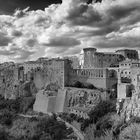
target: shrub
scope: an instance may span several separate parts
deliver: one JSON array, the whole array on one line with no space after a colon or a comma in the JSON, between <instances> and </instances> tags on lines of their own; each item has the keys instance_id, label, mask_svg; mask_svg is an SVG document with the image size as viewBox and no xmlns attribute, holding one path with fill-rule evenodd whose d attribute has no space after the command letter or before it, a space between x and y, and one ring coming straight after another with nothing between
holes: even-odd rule
<instances>
[{"instance_id":1,"label":"shrub","mask_svg":"<svg viewBox=\"0 0 140 140\"><path fill-rule=\"evenodd\" d=\"M88 119L86 119L82 122L81 127L81 131L85 131L85 127L86 128L89 126L90 122L90 120Z\"/></svg>"},{"instance_id":2,"label":"shrub","mask_svg":"<svg viewBox=\"0 0 140 140\"><path fill-rule=\"evenodd\" d=\"M55 119L53 118L55 117L49 117L48 119L44 118L40 120L38 125L37 127L40 134L41 136L42 134L42 132L50 135L51 136L51 140L58 140L56 139L61 140L67 138L69 134L70 135L72 133L71 130L69 130L66 126L64 122L58 121Z\"/></svg>"},{"instance_id":3,"label":"shrub","mask_svg":"<svg viewBox=\"0 0 140 140\"><path fill-rule=\"evenodd\" d=\"M77 81L71 86L79 88L84 88L84 84L78 81Z\"/></svg>"},{"instance_id":4,"label":"shrub","mask_svg":"<svg viewBox=\"0 0 140 140\"><path fill-rule=\"evenodd\" d=\"M23 97L25 98L21 98L20 101L20 112L25 113L31 108L33 108L33 105L35 101L35 98L33 97Z\"/></svg>"},{"instance_id":5,"label":"shrub","mask_svg":"<svg viewBox=\"0 0 140 140\"><path fill-rule=\"evenodd\" d=\"M133 118L132 116L128 122L128 124L135 123L140 123L140 117L133 116Z\"/></svg>"},{"instance_id":6,"label":"shrub","mask_svg":"<svg viewBox=\"0 0 140 140\"><path fill-rule=\"evenodd\" d=\"M139 140L140 138L140 124L132 123L134 124L132 124L127 127L122 131L121 132L119 136L119 140Z\"/></svg>"},{"instance_id":7,"label":"shrub","mask_svg":"<svg viewBox=\"0 0 140 140\"><path fill-rule=\"evenodd\" d=\"M106 130L107 131L111 131L114 126L114 125L118 124L118 123L120 120L121 119L119 115L117 114L112 113L108 113L108 114L99 119L99 120L96 124L95 136L101 136L105 135Z\"/></svg>"},{"instance_id":8,"label":"shrub","mask_svg":"<svg viewBox=\"0 0 140 140\"><path fill-rule=\"evenodd\" d=\"M8 110L3 110L1 113L0 118L0 122L3 126L4 125L10 126L12 124L13 120L15 117L15 115L11 112Z\"/></svg>"},{"instance_id":9,"label":"shrub","mask_svg":"<svg viewBox=\"0 0 140 140\"><path fill-rule=\"evenodd\" d=\"M109 101L102 101L96 106L95 107L95 108L89 112L89 115L91 122L95 123L102 117L108 113L115 112L116 110L116 106L113 102Z\"/></svg>"},{"instance_id":10,"label":"shrub","mask_svg":"<svg viewBox=\"0 0 140 140\"><path fill-rule=\"evenodd\" d=\"M13 122L13 125L9 131L9 135L14 137L16 139L21 139L26 138L27 140L32 138L32 137L36 136L37 132L37 123L39 122L35 121L31 121L27 118L19 118Z\"/></svg>"}]
</instances>

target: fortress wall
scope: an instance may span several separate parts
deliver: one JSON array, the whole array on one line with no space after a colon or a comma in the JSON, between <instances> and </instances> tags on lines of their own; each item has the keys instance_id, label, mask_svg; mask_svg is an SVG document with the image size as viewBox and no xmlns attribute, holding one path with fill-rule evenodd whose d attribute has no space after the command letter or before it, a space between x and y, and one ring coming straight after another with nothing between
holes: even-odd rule
<instances>
[{"instance_id":1,"label":"fortress wall","mask_svg":"<svg viewBox=\"0 0 140 140\"><path fill-rule=\"evenodd\" d=\"M67 101L66 94L66 89L59 89L58 94L56 98L55 110L56 114L58 112L63 112L67 109L65 109L65 105Z\"/></svg>"},{"instance_id":2,"label":"fortress wall","mask_svg":"<svg viewBox=\"0 0 140 140\"><path fill-rule=\"evenodd\" d=\"M40 89L41 89L45 86L51 83L56 83L60 88L64 86L64 73L63 69L58 69L48 68L44 68L46 69L41 70L43 69L34 72L33 76L34 78L34 82L37 88Z\"/></svg>"},{"instance_id":3,"label":"fortress wall","mask_svg":"<svg viewBox=\"0 0 140 140\"><path fill-rule=\"evenodd\" d=\"M50 113L55 113L55 108L56 100L56 96L51 96L49 97L48 98L48 105L47 112Z\"/></svg>"},{"instance_id":4,"label":"fortress wall","mask_svg":"<svg viewBox=\"0 0 140 140\"><path fill-rule=\"evenodd\" d=\"M43 90L40 90L36 95L36 100L33 107L33 110L39 112L47 113L48 103L48 97L45 95L43 95Z\"/></svg>"},{"instance_id":5,"label":"fortress wall","mask_svg":"<svg viewBox=\"0 0 140 140\"><path fill-rule=\"evenodd\" d=\"M107 77L106 79L107 75L108 77L106 69L81 69L83 70L79 69L74 69L70 72L69 85L72 85L74 82L79 81L83 83L90 83L94 85L95 87L102 88L107 88Z\"/></svg>"}]
</instances>

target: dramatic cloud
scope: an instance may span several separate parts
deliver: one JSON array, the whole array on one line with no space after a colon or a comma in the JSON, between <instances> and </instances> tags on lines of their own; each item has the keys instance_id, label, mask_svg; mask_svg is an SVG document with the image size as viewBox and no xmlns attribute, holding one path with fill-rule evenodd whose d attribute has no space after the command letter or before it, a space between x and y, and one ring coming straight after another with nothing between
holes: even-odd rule
<instances>
[{"instance_id":1,"label":"dramatic cloud","mask_svg":"<svg viewBox=\"0 0 140 140\"><path fill-rule=\"evenodd\" d=\"M75 46L80 44L80 41L77 40L73 38L63 37L54 37L56 38L51 38L47 41L49 42L45 44L48 46L52 46L65 47L70 47Z\"/></svg>"},{"instance_id":2,"label":"dramatic cloud","mask_svg":"<svg viewBox=\"0 0 140 140\"><path fill-rule=\"evenodd\" d=\"M0 46L7 46L9 42L10 43L11 42L11 38L9 37L5 34L0 32Z\"/></svg>"},{"instance_id":3,"label":"dramatic cloud","mask_svg":"<svg viewBox=\"0 0 140 140\"><path fill-rule=\"evenodd\" d=\"M37 10L30 10L35 8L28 8L29 4L23 4L25 0L20 7L27 8L23 10L16 10L12 15L0 15L0 54L3 55L6 61L11 59L15 61L23 61L32 59L36 59L43 56L56 56L73 55L79 53L81 49L90 46L105 50L106 51L110 50L114 50L122 48L135 48L139 50L140 48L140 1L138 0L73 0L62 0L62 2L55 2L59 4L51 4L49 7L49 1L44 10L43 11L41 7ZM7 1L7 5L12 4L12 1ZM17 4L14 2L19 0L15 0L13 3L14 7ZM3 8L0 7L1 14L2 14Z\"/></svg>"}]
</instances>

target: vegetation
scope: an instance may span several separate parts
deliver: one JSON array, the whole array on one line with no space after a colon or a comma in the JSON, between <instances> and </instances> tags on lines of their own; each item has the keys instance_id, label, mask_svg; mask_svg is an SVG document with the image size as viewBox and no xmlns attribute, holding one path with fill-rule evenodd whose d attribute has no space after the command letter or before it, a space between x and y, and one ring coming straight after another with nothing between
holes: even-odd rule
<instances>
[{"instance_id":1,"label":"vegetation","mask_svg":"<svg viewBox=\"0 0 140 140\"><path fill-rule=\"evenodd\" d=\"M89 116L91 121L89 121L96 124L98 120L107 114L112 112L116 112L116 106L114 102L108 101L101 101L94 109L90 111Z\"/></svg>"},{"instance_id":2,"label":"vegetation","mask_svg":"<svg viewBox=\"0 0 140 140\"><path fill-rule=\"evenodd\" d=\"M4 130L2 131L0 131L0 139L5 140L59 140L68 139L69 137L73 137L73 131L71 128L67 128L64 122L59 121L58 122L57 117L54 113L51 117L41 114L41 113L37 116L39 117L34 117L28 118L19 116L19 114L27 113L28 111L32 110L34 99L33 97L23 97L25 98L21 98L14 100L5 100L2 98L0 98L0 130Z\"/></svg>"},{"instance_id":3,"label":"vegetation","mask_svg":"<svg viewBox=\"0 0 140 140\"><path fill-rule=\"evenodd\" d=\"M124 128L125 129L121 131L119 136L119 140L139 140L140 138L140 124L132 123L134 124L129 125L128 127Z\"/></svg>"},{"instance_id":4,"label":"vegetation","mask_svg":"<svg viewBox=\"0 0 140 140\"><path fill-rule=\"evenodd\" d=\"M75 83L71 85L71 87L82 88L93 89L97 89L95 86L89 83L83 83L79 81L76 81Z\"/></svg>"}]
</instances>

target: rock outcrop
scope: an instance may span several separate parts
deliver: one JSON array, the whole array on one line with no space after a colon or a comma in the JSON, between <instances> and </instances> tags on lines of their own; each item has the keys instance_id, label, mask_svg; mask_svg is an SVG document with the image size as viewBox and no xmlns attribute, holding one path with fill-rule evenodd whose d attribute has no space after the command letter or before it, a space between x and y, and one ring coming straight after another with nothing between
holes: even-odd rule
<instances>
[{"instance_id":1,"label":"rock outcrop","mask_svg":"<svg viewBox=\"0 0 140 140\"><path fill-rule=\"evenodd\" d=\"M133 91L133 96L131 98L127 99L126 99L120 103L122 103L122 106L120 110L120 115L125 118L126 121L130 120L130 118L134 116L135 117L140 117L140 94L138 90L134 92Z\"/></svg>"}]
</instances>

